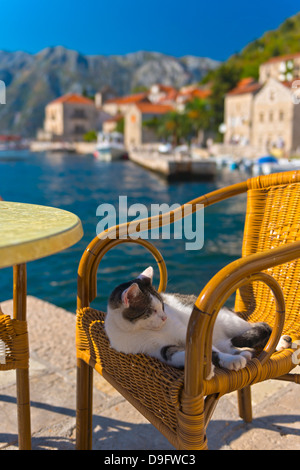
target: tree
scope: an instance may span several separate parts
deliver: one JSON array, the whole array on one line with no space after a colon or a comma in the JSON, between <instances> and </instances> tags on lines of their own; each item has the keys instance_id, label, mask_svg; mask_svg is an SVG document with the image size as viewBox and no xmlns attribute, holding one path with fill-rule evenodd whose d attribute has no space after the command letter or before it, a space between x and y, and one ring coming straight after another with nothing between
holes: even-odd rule
<instances>
[{"instance_id":1,"label":"tree","mask_svg":"<svg viewBox=\"0 0 300 470\"><path fill-rule=\"evenodd\" d=\"M118 132L122 134L124 134L124 128L125 124L124 117L122 117L117 121L116 128L116 132Z\"/></svg>"},{"instance_id":2,"label":"tree","mask_svg":"<svg viewBox=\"0 0 300 470\"><path fill-rule=\"evenodd\" d=\"M223 122L224 118L224 102L226 93L228 92L236 86L241 77L241 69L234 64L224 63L215 71L214 81L213 81L211 89L211 94L209 98L210 109L211 123L212 129L217 132L218 132L219 125Z\"/></svg>"},{"instance_id":3,"label":"tree","mask_svg":"<svg viewBox=\"0 0 300 470\"><path fill-rule=\"evenodd\" d=\"M190 140L192 131L191 123L185 112L181 113L176 111L170 111L162 117L157 130L159 135L165 138L171 138L173 145L178 145L184 140Z\"/></svg>"},{"instance_id":4,"label":"tree","mask_svg":"<svg viewBox=\"0 0 300 470\"><path fill-rule=\"evenodd\" d=\"M187 103L185 111L187 115L188 120L190 121L190 125L193 135L198 136L200 131L206 131L210 126L211 117L210 114L210 107L208 101L198 98L196 98L191 101Z\"/></svg>"},{"instance_id":5,"label":"tree","mask_svg":"<svg viewBox=\"0 0 300 470\"><path fill-rule=\"evenodd\" d=\"M97 141L97 132L94 130L90 130L92 131L88 131L86 134L85 133L83 137L84 141L88 142L92 142Z\"/></svg>"}]
</instances>

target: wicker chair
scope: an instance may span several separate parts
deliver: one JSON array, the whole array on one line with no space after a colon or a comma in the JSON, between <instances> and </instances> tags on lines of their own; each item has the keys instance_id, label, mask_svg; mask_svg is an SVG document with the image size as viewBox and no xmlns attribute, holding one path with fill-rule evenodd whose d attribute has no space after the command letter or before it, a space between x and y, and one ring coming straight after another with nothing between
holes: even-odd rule
<instances>
[{"instance_id":1,"label":"wicker chair","mask_svg":"<svg viewBox=\"0 0 300 470\"><path fill-rule=\"evenodd\" d=\"M121 225L117 227L117 239L101 239L97 237L90 243L83 255L79 266L78 289L77 332L76 336L78 365L77 412L77 449L90 449L92 440L92 373L94 369L101 374L163 434L178 449L207 449L206 429L219 398L224 394L237 390L240 416L248 423L252 418L250 385L272 378L300 383L300 376L289 372L296 366L300 333L300 197L300 172L295 171L257 177L210 193L190 202L195 211L197 203L207 206L247 191L247 210L245 224L242 257L225 267L210 280L197 298L188 327L185 369L181 371L142 354L135 355L118 353L111 348L103 327L105 313L91 308L90 303L96 296L96 276L99 264L105 253L120 243L139 243L152 253L160 270L160 291L165 291L167 282L167 272L163 258L156 248L146 240L123 238L128 226ZM209 380L205 379L210 371L213 326L220 307L237 290L235 307L242 317L251 322L266 321L272 326L272 334L263 351L247 363L246 367L238 371L232 371L216 368L215 375ZM292 348L275 352L276 345L282 333L290 335L293 340ZM162 226L162 218L148 218L149 227ZM172 222L176 217L176 210L172 214Z\"/></svg>"}]
</instances>

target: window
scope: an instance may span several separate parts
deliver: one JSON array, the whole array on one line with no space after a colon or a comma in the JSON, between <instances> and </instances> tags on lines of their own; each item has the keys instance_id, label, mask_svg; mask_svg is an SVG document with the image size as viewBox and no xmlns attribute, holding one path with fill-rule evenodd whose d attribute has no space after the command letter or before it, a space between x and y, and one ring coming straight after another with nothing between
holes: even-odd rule
<instances>
[{"instance_id":1,"label":"window","mask_svg":"<svg viewBox=\"0 0 300 470\"><path fill-rule=\"evenodd\" d=\"M269 121L272 122L273 122L273 114L272 110L269 114Z\"/></svg>"},{"instance_id":2,"label":"window","mask_svg":"<svg viewBox=\"0 0 300 470\"><path fill-rule=\"evenodd\" d=\"M282 121L284 120L284 113L285 112L281 111L279 113L279 120Z\"/></svg>"},{"instance_id":3,"label":"window","mask_svg":"<svg viewBox=\"0 0 300 470\"><path fill-rule=\"evenodd\" d=\"M264 115L265 114L261 113L259 115L259 120L260 122L264 122Z\"/></svg>"},{"instance_id":4,"label":"window","mask_svg":"<svg viewBox=\"0 0 300 470\"><path fill-rule=\"evenodd\" d=\"M86 131L84 127L80 125L76 125L74 128L74 134L84 134Z\"/></svg>"},{"instance_id":5,"label":"window","mask_svg":"<svg viewBox=\"0 0 300 470\"><path fill-rule=\"evenodd\" d=\"M85 110L79 108L75 108L73 112L72 117L73 118L85 119L86 117L86 115Z\"/></svg>"},{"instance_id":6,"label":"window","mask_svg":"<svg viewBox=\"0 0 300 470\"><path fill-rule=\"evenodd\" d=\"M269 95L269 97L270 101L274 101L275 97L275 92L276 94L275 90L270 90Z\"/></svg>"}]
</instances>

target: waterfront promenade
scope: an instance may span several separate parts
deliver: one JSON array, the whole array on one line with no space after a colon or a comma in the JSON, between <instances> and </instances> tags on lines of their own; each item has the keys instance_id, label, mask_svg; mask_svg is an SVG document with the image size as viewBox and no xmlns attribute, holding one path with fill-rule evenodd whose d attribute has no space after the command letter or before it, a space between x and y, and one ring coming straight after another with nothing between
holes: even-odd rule
<instances>
[{"instance_id":1,"label":"waterfront promenade","mask_svg":"<svg viewBox=\"0 0 300 470\"><path fill-rule=\"evenodd\" d=\"M42 450L75 450L76 381L75 322L75 314L28 295L27 307L30 337L31 414L32 418L32 448ZM300 450L300 411L299 388L296 384L274 380L255 385L252 389L253 403L253 423L245 424L238 416L236 394L232 393L222 398L208 427L208 442L210 450L240 450L244 449L257 450ZM112 388L102 377L94 373L94 392L93 447L96 450L174 450L167 440ZM15 394L15 371L0 371L0 449L17 450L17 412ZM0 303L4 313L12 313L12 300Z\"/></svg>"}]
</instances>

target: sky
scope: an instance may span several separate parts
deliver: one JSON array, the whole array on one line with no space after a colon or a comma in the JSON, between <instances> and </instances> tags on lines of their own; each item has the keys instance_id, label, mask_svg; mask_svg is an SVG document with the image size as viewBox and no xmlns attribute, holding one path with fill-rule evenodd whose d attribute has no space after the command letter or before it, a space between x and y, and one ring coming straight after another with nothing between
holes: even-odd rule
<instances>
[{"instance_id":1,"label":"sky","mask_svg":"<svg viewBox=\"0 0 300 470\"><path fill-rule=\"evenodd\" d=\"M16 51L21 50L35 54L46 47L60 45L76 50L84 54L98 54L103 55L124 54L141 50L162 52L176 57L191 55L211 58L223 61L269 30L275 29L287 18L295 14L300 10L298 1L292 0L253 0L249 1L237 0L228 1L214 0L92 0L0 0L0 50Z\"/></svg>"}]
</instances>

